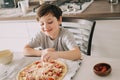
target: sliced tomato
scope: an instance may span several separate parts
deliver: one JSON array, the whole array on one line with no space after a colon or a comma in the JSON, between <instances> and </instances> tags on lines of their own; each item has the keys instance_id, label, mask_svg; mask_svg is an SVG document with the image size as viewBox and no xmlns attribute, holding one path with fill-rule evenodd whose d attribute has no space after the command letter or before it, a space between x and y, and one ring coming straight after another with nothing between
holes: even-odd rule
<instances>
[{"instance_id":1,"label":"sliced tomato","mask_svg":"<svg viewBox=\"0 0 120 80\"><path fill-rule=\"evenodd\" d=\"M37 62L35 62L36 65L40 63L38 60Z\"/></svg>"},{"instance_id":2,"label":"sliced tomato","mask_svg":"<svg viewBox=\"0 0 120 80\"><path fill-rule=\"evenodd\" d=\"M54 64L55 62L56 61L51 61L49 62Z\"/></svg>"},{"instance_id":3,"label":"sliced tomato","mask_svg":"<svg viewBox=\"0 0 120 80\"><path fill-rule=\"evenodd\" d=\"M38 65L38 68L41 68L41 65Z\"/></svg>"},{"instance_id":4,"label":"sliced tomato","mask_svg":"<svg viewBox=\"0 0 120 80\"><path fill-rule=\"evenodd\" d=\"M105 72L107 69L104 65L101 71L101 72Z\"/></svg>"},{"instance_id":5,"label":"sliced tomato","mask_svg":"<svg viewBox=\"0 0 120 80\"><path fill-rule=\"evenodd\" d=\"M47 72L53 72L53 70L51 69Z\"/></svg>"},{"instance_id":6,"label":"sliced tomato","mask_svg":"<svg viewBox=\"0 0 120 80\"><path fill-rule=\"evenodd\" d=\"M56 73L56 76L61 76L61 73Z\"/></svg>"},{"instance_id":7,"label":"sliced tomato","mask_svg":"<svg viewBox=\"0 0 120 80\"><path fill-rule=\"evenodd\" d=\"M61 66L58 64L55 65L56 68L60 68Z\"/></svg>"},{"instance_id":8,"label":"sliced tomato","mask_svg":"<svg viewBox=\"0 0 120 80\"><path fill-rule=\"evenodd\" d=\"M53 78L49 78L46 80L55 80Z\"/></svg>"}]
</instances>

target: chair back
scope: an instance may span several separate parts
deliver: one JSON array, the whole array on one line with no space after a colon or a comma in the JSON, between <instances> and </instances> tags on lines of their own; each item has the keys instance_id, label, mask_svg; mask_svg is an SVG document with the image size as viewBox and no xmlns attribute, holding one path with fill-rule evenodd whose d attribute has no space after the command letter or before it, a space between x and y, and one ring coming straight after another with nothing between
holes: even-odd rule
<instances>
[{"instance_id":1,"label":"chair back","mask_svg":"<svg viewBox=\"0 0 120 80\"><path fill-rule=\"evenodd\" d=\"M81 50L81 52L87 55L88 55L92 54L90 53L91 51L91 47L92 37L95 25L96 22L94 21L87 20L83 19L79 19L67 18L63 18L62 25L65 29L66 28L73 33L77 44L78 44Z\"/></svg>"}]
</instances>

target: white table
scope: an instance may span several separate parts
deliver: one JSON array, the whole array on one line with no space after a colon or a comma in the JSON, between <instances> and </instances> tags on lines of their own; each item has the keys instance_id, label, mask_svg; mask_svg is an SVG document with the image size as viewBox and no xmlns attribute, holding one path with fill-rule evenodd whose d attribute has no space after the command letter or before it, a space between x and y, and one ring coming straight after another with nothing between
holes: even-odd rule
<instances>
[{"instance_id":1,"label":"white table","mask_svg":"<svg viewBox=\"0 0 120 80\"><path fill-rule=\"evenodd\" d=\"M108 58L98 57L84 56L84 58L78 71L74 77L73 80L119 80L120 78L120 66L119 68L120 64L120 59L116 59ZM14 71L10 73L13 73L11 74L6 78L2 80L16 80L15 75L16 77L17 73L20 69L28 64L29 64L33 61L40 59L39 57L34 57L36 58L31 57L25 58L23 57L22 53L16 53L15 55L14 53L14 58L11 64L7 65L10 66L12 66L11 69L10 71ZM112 69L112 71L108 76L102 77L96 75L93 71L93 66L98 63L100 62L105 62L111 65ZM12 65L17 65L15 66Z\"/></svg>"},{"instance_id":2,"label":"white table","mask_svg":"<svg viewBox=\"0 0 120 80\"><path fill-rule=\"evenodd\" d=\"M119 80L120 78L120 59L106 58L101 57L97 57L85 56L81 65L80 69L79 70L73 79L74 80ZM108 75L103 77L96 75L93 71L93 66L98 63L100 62L105 62L111 65L112 69L111 73Z\"/></svg>"}]
</instances>

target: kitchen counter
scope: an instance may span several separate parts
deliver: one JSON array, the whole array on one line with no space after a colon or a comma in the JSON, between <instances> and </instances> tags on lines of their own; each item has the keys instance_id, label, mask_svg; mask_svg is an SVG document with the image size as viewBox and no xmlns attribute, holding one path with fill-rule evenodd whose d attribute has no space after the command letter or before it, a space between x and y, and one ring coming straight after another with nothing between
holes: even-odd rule
<instances>
[{"instance_id":1,"label":"kitchen counter","mask_svg":"<svg viewBox=\"0 0 120 80\"><path fill-rule=\"evenodd\" d=\"M120 19L120 3L119 3L116 5L114 5L108 2L108 0L94 0L94 1L86 10L81 13L71 14L66 14L62 16L65 17L76 18L91 19L95 19L93 20L100 19ZM35 12L34 15L30 15L30 14L26 16L25 15L23 16L24 15L17 16L5 17L1 17L0 15L0 21L7 20L29 20L33 19L31 20L35 19ZM31 7L29 11L32 11L33 7Z\"/></svg>"},{"instance_id":2,"label":"kitchen counter","mask_svg":"<svg viewBox=\"0 0 120 80\"><path fill-rule=\"evenodd\" d=\"M68 16L70 15L63 15L66 17L83 18L88 19L120 19L120 1L119 3L115 5L108 2L108 0L94 0L94 1L85 11L80 14L72 15Z\"/></svg>"}]
</instances>

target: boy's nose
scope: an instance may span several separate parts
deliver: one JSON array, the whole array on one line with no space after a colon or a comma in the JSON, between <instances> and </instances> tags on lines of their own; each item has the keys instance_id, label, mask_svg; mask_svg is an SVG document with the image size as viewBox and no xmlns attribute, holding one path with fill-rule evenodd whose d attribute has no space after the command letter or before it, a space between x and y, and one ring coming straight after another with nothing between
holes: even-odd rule
<instances>
[{"instance_id":1,"label":"boy's nose","mask_svg":"<svg viewBox=\"0 0 120 80\"><path fill-rule=\"evenodd\" d=\"M48 23L47 25L46 23L44 26L44 29L48 29L49 27Z\"/></svg>"}]
</instances>

